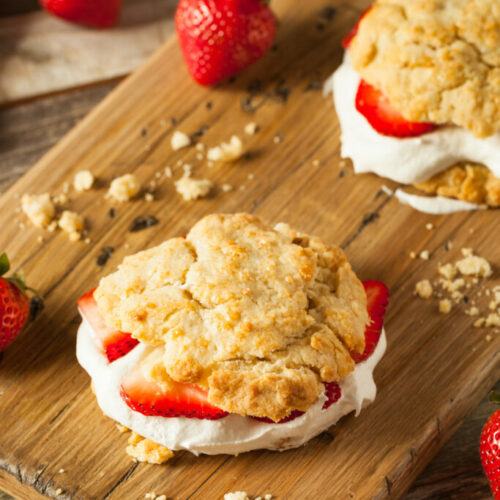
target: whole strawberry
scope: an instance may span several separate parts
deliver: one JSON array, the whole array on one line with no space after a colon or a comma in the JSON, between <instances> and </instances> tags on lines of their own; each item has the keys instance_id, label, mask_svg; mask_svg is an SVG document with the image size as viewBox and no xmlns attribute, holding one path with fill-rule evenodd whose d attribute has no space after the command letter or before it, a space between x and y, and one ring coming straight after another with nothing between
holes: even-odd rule
<instances>
[{"instance_id":1,"label":"whole strawberry","mask_svg":"<svg viewBox=\"0 0 500 500\"><path fill-rule=\"evenodd\" d=\"M480 455L482 464L485 474L488 478L493 496L495 500L500 500L500 408L491 415L482 430L480 441ZM491 398L492 402L500 403L500 394L494 392Z\"/></svg>"},{"instance_id":2,"label":"whole strawberry","mask_svg":"<svg viewBox=\"0 0 500 500\"><path fill-rule=\"evenodd\" d=\"M190 73L197 82L204 85L213 85L238 73L261 58L273 44L276 32L276 18L264 0L180 0L176 11L175 22L180 45Z\"/></svg>"},{"instance_id":3,"label":"whole strawberry","mask_svg":"<svg viewBox=\"0 0 500 500\"><path fill-rule=\"evenodd\" d=\"M41 6L50 13L67 21L85 25L97 28L105 28L113 26L118 20L120 13L122 0L40 0Z\"/></svg>"},{"instance_id":4,"label":"whole strawberry","mask_svg":"<svg viewBox=\"0 0 500 500\"><path fill-rule=\"evenodd\" d=\"M18 335L28 320L30 309L30 301L26 294L26 288L22 279L16 276L9 278L3 276L9 271L10 265L6 253L0 254L0 352L6 349Z\"/></svg>"}]
</instances>

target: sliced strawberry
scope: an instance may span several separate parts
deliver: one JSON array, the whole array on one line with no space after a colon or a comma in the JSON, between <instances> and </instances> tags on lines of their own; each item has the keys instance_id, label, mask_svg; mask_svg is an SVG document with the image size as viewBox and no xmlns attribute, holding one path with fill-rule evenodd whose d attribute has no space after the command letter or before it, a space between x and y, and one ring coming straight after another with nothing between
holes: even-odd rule
<instances>
[{"instance_id":1,"label":"sliced strawberry","mask_svg":"<svg viewBox=\"0 0 500 500\"><path fill-rule=\"evenodd\" d=\"M359 18L356 23L351 30L342 40L341 44L344 49L348 49L352 41L352 40L357 34L359 27L361 21L365 16L371 9L372 7L370 6L362 12Z\"/></svg>"},{"instance_id":2,"label":"sliced strawberry","mask_svg":"<svg viewBox=\"0 0 500 500\"><path fill-rule=\"evenodd\" d=\"M297 410L293 410L288 416L276 422L269 418L265 417L251 417L251 418L260 422L274 424L281 424L286 423L295 419L303 415L305 413L304 412Z\"/></svg>"},{"instance_id":3,"label":"sliced strawberry","mask_svg":"<svg viewBox=\"0 0 500 500\"><path fill-rule=\"evenodd\" d=\"M367 359L373 352L379 340L383 326L385 313L388 303L389 291L385 284L381 282L372 280L362 282L367 296L367 308L370 319L370 323L365 330L365 348L363 354L355 353L351 353L353 360L358 363Z\"/></svg>"},{"instance_id":4,"label":"sliced strawberry","mask_svg":"<svg viewBox=\"0 0 500 500\"><path fill-rule=\"evenodd\" d=\"M127 375L122 382L121 391L122 398L131 409L147 416L174 417L180 417L215 420L227 416L226 412L210 404L207 400L207 392L198 386L191 384L180 383L173 381L169 381L169 387L165 388L154 382L146 379L138 368Z\"/></svg>"},{"instance_id":5,"label":"sliced strawberry","mask_svg":"<svg viewBox=\"0 0 500 500\"><path fill-rule=\"evenodd\" d=\"M435 124L427 122L414 122L408 121L395 109L391 105L388 100L380 91L363 80L361 80L356 94L355 103L356 108L368 121L373 128L381 134L389 136L404 138L418 136L435 130L437 126Z\"/></svg>"},{"instance_id":6,"label":"sliced strawberry","mask_svg":"<svg viewBox=\"0 0 500 500\"><path fill-rule=\"evenodd\" d=\"M334 382L325 383L325 394L327 399L323 405L323 409L327 409L339 400L342 394L340 386Z\"/></svg>"},{"instance_id":7,"label":"sliced strawberry","mask_svg":"<svg viewBox=\"0 0 500 500\"><path fill-rule=\"evenodd\" d=\"M107 327L102 317L99 312L94 296L94 288L80 297L77 303L79 311L82 317L89 323L101 344L101 346L105 352L109 361L112 362L130 352L139 342L128 333L117 331Z\"/></svg>"}]
</instances>

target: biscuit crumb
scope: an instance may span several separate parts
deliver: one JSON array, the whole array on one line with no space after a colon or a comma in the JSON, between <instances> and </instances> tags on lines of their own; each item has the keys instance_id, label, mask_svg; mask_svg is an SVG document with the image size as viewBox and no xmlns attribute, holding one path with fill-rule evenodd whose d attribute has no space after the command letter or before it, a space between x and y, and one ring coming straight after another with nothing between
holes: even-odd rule
<instances>
[{"instance_id":1,"label":"biscuit crumb","mask_svg":"<svg viewBox=\"0 0 500 500\"><path fill-rule=\"evenodd\" d=\"M146 462L152 464L161 464L166 462L174 456L174 453L169 449L141 436L134 432L132 432L128 440L128 445L126 449L127 454L139 462Z\"/></svg>"},{"instance_id":2,"label":"biscuit crumb","mask_svg":"<svg viewBox=\"0 0 500 500\"><path fill-rule=\"evenodd\" d=\"M490 313L485 319L485 326L488 327L500 327L500 316L499 314L495 312L496 313Z\"/></svg>"},{"instance_id":3,"label":"biscuit crumb","mask_svg":"<svg viewBox=\"0 0 500 500\"><path fill-rule=\"evenodd\" d=\"M166 166L164 170L165 177L170 178L174 175L173 174L172 170L170 166Z\"/></svg>"},{"instance_id":4,"label":"biscuit crumb","mask_svg":"<svg viewBox=\"0 0 500 500\"><path fill-rule=\"evenodd\" d=\"M427 223L425 227L426 227L426 229L430 231L430 230L434 229L434 225L431 223Z\"/></svg>"},{"instance_id":5,"label":"biscuit crumb","mask_svg":"<svg viewBox=\"0 0 500 500\"><path fill-rule=\"evenodd\" d=\"M412 250L409 254L409 257L412 259L416 259L416 253L413 251Z\"/></svg>"},{"instance_id":6,"label":"biscuit crumb","mask_svg":"<svg viewBox=\"0 0 500 500\"><path fill-rule=\"evenodd\" d=\"M135 175L131 174L126 174L116 178L111 182L107 195L108 197L120 202L126 202L130 200L136 196L139 192L141 188L140 184Z\"/></svg>"},{"instance_id":7,"label":"biscuit crumb","mask_svg":"<svg viewBox=\"0 0 500 500\"><path fill-rule=\"evenodd\" d=\"M211 191L213 187L213 183L207 179L195 179L188 176L184 176L175 182L175 187L178 193L182 196L185 201L191 201L208 196Z\"/></svg>"},{"instance_id":8,"label":"biscuit crumb","mask_svg":"<svg viewBox=\"0 0 500 500\"><path fill-rule=\"evenodd\" d=\"M450 263L446 263L448 264L438 266L438 273L442 276L448 280L452 280L456 275L458 271L454 265Z\"/></svg>"},{"instance_id":9,"label":"biscuit crumb","mask_svg":"<svg viewBox=\"0 0 500 500\"><path fill-rule=\"evenodd\" d=\"M255 135L257 132L259 128L259 126L254 122L248 122L244 128L244 132L248 135Z\"/></svg>"},{"instance_id":10,"label":"biscuit crumb","mask_svg":"<svg viewBox=\"0 0 500 500\"><path fill-rule=\"evenodd\" d=\"M237 491L233 492L229 492L224 495L224 500L250 500L250 498L247 493L248 492L242 491Z\"/></svg>"},{"instance_id":11,"label":"biscuit crumb","mask_svg":"<svg viewBox=\"0 0 500 500\"><path fill-rule=\"evenodd\" d=\"M214 162L232 162L238 160L242 156L244 151L243 146L241 139L237 136L233 135L228 143L223 142L218 146L209 149L207 153L207 160Z\"/></svg>"},{"instance_id":12,"label":"biscuit crumb","mask_svg":"<svg viewBox=\"0 0 500 500\"><path fill-rule=\"evenodd\" d=\"M182 165L183 171L183 175L188 177L192 175L192 165L188 164L184 164Z\"/></svg>"},{"instance_id":13,"label":"biscuit crumb","mask_svg":"<svg viewBox=\"0 0 500 500\"><path fill-rule=\"evenodd\" d=\"M65 473L65 469L63 468L61 468L58 470L58 474L61 474Z\"/></svg>"},{"instance_id":14,"label":"biscuit crumb","mask_svg":"<svg viewBox=\"0 0 500 500\"><path fill-rule=\"evenodd\" d=\"M432 296L433 290L433 288L429 280L422 280L415 284L415 292L420 298L424 299L428 299Z\"/></svg>"},{"instance_id":15,"label":"biscuit crumb","mask_svg":"<svg viewBox=\"0 0 500 500\"><path fill-rule=\"evenodd\" d=\"M55 495L56 496L60 496L63 492L64 491L60 488L58 488L57 490L56 488Z\"/></svg>"},{"instance_id":16,"label":"biscuit crumb","mask_svg":"<svg viewBox=\"0 0 500 500\"><path fill-rule=\"evenodd\" d=\"M154 194L150 192L147 192L144 196L144 198L146 202L150 202L154 201Z\"/></svg>"},{"instance_id":17,"label":"biscuit crumb","mask_svg":"<svg viewBox=\"0 0 500 500\"><path fill-rule=\"evenodd\" d=\"M64 205L69 202L69 198L68 197L65 193L61 193L54 196L52 198L55 205L60 205L58 206Z\"/></svg>"},{"instance_id":18,"label":"biscuit crumb","mask_svg":"<svg viewBox=\"0 0 500 500\"><path fill-rule=\"evenodd\" d=\"M177 130L173 134L171 138L171 146L174 151L176 151L189 146L191 145L191 140L189 136L183 132Z\"/></svg>"},{"instance_id":19,"label":"biscuit crumb","mask_svg":"<svg viewBox=\"0 0 500 500\"><path fill-rule=\"evenodd\" d=\"M439 312L442 314L447 314L451 311L452 307L451 301L447 299L443 299L439 301Z\"/></svg>"},{"instance_id":20,"label":"biscuit crumb","mask_svg":"<svg viewBox=\"0 0 500 500\"><path fill-rule=\"evenodd\" d=\"M474 306L470 308L465 310L465 314L469 315L470 316L477 316L479 313L479 309L476 307Z\"/></svg>"},{"instance_id":21,"label":"biscuit crumb","mask_svg":"<svg viewBox=\"0 0 500 500\"><path fill-rule=\"evenodd\" d=\"M478 328L483 327L485 323L485 319L483 318L478 318L473 324L474 327Z\"/></svg>"},{"instance_id":22,"label":"biscuit crumb","mask_svg":"<svg viewBox=\"0 0 500 500\"><path fill-rule=\"evenodd\" d=\"M84 227L84 218L80 215L75 212L65 210L62 214L58 222L58 226L69 236L70 241L80 241Z\"/></svg>"},{"instance_id":23,"label":"biscuit crumb","mask_svg":"<svg viewBox=\"0 0 500 500\"><path fill-rule=\"evenodd\" d=\"M420 259L425 260L429 260L430 256L430 254L428 250L422 250L419 255Z\"/></svg>"},{"instance_id":24,"label":"biscuit crumb","mask_svg":"<svg viewBox=\"0 0 500 500\"><path fill-rule=\"evenodd\" d=\"M73 186L76 191L80 192L87 191L91 189L94 183L95 179L93 174L88 170L81 170L75 174L73 182Z\"/></svg>"},{"instance_id":25,"label":"biscuit crumb","mask_svg":"<svg viewBox=\"0 0 500 500\"><path fill-rule=\"evenodd\" d=\"M21 202L22 210L35 227L47 228L53 220L56 212L55 207L48 193L37 195L32 195L26 194L22 196Z\"/></svg>"},{"instance_id":26,"label":"biscuit crumb","mask_svg":"<svg viewBox=\"0 0 500 500\"><path fill-rule=\"evenodd\" d=\"M467 253L464 258L456 262L456 266L459 272L463 275L468 276L483 277L487 277L491 276L492 272L491 266L489 262L484 258Z\"/></svg>"},{"instance_id":27,"label":"biscuit crumb","mask_svg":"<svg viewBox=\"0 0 500 500\"><path fill-rule=\"evenodd\" d=\"M221 188L223 192L229 192L233 190L234 190L234 188L231 184L225 183L223 184L222 184Z\"/></svg>"}]
</instances>

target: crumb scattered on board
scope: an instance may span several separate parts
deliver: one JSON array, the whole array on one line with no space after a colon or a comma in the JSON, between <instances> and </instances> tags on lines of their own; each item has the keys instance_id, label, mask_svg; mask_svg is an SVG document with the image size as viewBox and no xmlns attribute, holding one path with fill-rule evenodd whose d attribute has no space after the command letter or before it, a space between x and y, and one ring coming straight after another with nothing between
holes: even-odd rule
<instances>
[{"instance_id":1,"label":"crumb scattered on board","mask_svg":"<svg viewBox=\"0 0 500 500\"><path fill-rule=\"evenodd\" d=\"M493 275L492 265L484 258L475 254L471 248L461 248L461 257L453 261L438 264L436 270L438 275L433 280L423 279L417 282L414 290L415 294L422 299L428 300L433 298L437 299L437 309L442 314L448 314L455 308L474 319L473 326L477 328L491 328L498 329L500 325L500 285L488 285L485 281Z\"/></svg>"},{"instance_id":2,"label":"crumb scattered on board","mask_svg":"<svg viewBox=\"0 0 500 500\"><path fill-rule=\"evenodd\" d=\"M141 189L141 185L138 180L136 176L132 174L126 174L112 180L107 193L107 197L116 201L121 202L125 202L129 201L137 195Z\"/></svg>"},{"instance_id":3,"label":"crumb scattered on board","mask_svg":"<svg viewBox=\"0 0 500 500\"><path fill-rule=\"evenodd\" d=\"M186 201L190 201L205 197L209 195L213 188L213 184L210 180L206 179L196 179L186 175L185 175L175 182L175 186L176 190L182 197Z\"/></svg>"},{"instance_id":4,"label":"crumb scattered on board","mask_svg":"<svg viewBox=\"0 0 500 500\"><path fill-rule=\"evenodd\" d=\"M173 133L173 134L171 138L171 146L174 151L176 151L189 146L191 145L191 140L189 136L185 133L178 130Z\"/></svg>"},{"instance_id":5,"label":"crumb scattered on board","mask_svg":"<svg viewBox=\"0 0 500 500\"><path fill-rule=\"evenodd\" d=\"M271 500L273 499L273 495L268 493L262 496L257 496L253 497L249 496L247 492L243 491L237 491L233 492L229 492L224 495L224 500Z\"/></svg>"},{"instance_id":6,"label":"crumb scattered on board","mask_svg":"<svg viewBox=\"0 0 500 500\"><path fill-rule=\"evenodd\" d=\"M241 140L237 135L233 135L228 142L222 142L220 145L210 148L207 153L207 160L214 162L232 162L237 160L243 156L244 151L243 144Z\"/></svg>"},{"instance_id":7,"label":"crumb scattered on board","mask_svg":"<svg viewBox=\"0 0 500 500\"><path fill-rule=\"evenodd\" d=\"M128 445L125 452L137 462L144 462L152 464L163 464L172 458L174 454L171 450L139 435L138 433L132 432L128 439Z\"/></svg>"}]
</instances>

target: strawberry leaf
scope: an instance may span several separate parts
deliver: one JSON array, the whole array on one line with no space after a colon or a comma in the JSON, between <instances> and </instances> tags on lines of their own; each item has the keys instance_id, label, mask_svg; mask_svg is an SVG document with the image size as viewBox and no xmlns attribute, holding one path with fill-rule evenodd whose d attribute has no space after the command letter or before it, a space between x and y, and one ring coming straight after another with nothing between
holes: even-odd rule
<instances>
[{"instance_id":1,"label":"strawberry leaf","mask_svg":"<svg viewBox=\"0 0 500 500\"><path fill-rule=\"evenodd\" d=\"M2 253L1 255L0 253L0 276L2 276L8 272L10 268L10 263L8 257L6 253Z\"/></svg>"},{"instance_id":2,"label":"strawberry leaf","mask_svg":"<svg viewBox=\"0 0 500 500\"><path fill-rule=\"evenodd\" d=\"M495 404L500 404L500 392L494 391L493 390L490 394L489 398L490 402L494 403Z\"/></svg>"}]
</instances>

